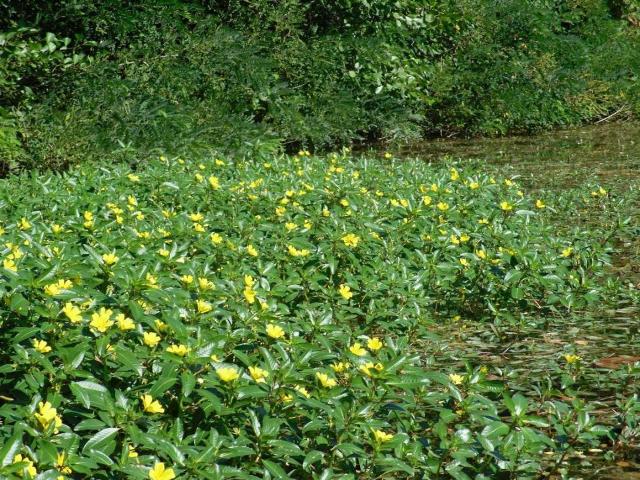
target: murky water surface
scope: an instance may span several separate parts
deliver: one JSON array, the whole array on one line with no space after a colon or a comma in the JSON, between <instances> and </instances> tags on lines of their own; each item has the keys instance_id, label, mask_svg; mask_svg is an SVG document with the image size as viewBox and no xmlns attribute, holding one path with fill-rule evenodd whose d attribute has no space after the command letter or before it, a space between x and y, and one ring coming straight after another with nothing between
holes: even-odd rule
<instances>
[{"instance_id":1,"label":"murky water surface","mask_svg":"<svg viewBox=\"0 0 640 480\"><path fill-rule=\"evenodd\" d=\"M574 186L595 175L605 183L617 182L624 183L632 179L640 180L640 123L610 123L566 130L555 131L533 136L524 136L482 139L460 139L450 140L444 139L417 143L401 148L399 153L407 156L423 158L432 161L439 161L444 157L477 159L520 176L522 184L534 188L558 188Z\"/></svg>"}]
</instances>

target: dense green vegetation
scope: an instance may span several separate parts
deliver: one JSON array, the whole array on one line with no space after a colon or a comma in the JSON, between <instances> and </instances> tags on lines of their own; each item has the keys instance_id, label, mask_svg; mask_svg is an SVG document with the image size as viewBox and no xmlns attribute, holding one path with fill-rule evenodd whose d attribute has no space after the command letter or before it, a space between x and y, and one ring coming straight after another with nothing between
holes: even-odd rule
<instances>
[{"instance_id":1,"label":"dense green vegetation","mask_svg":"<svg viewBox=\"0 0 640 480\"><path fill-rule=\"evenodd\" d=\"M45 2L0 2L0 155L4 172L18 166L56 168L106 156L137 162L160 151L193 156L213 151L264 152L304 147L316 150L356 141L413 139L436 135L498 134L589 122L619 111L619 117L639 112L640 39L638 4L633 0L466 0L455 2L440 0L296 0L115 1L88 2L76 0Z\"/></svg>"},{"instance_id":2,"label":"dense green vegetation","mask_svg":"<svg viewBox=\"0 0 640 480\"><path fill-rule=\"evenodd\" d=\"M600 131L581 145L580 161L557 154L554 143L514 168L453 159L434 149L419 160L376 151L353 156L350 147L442 136L500 135L637 115L640 110L640 6L636 0L187 0L0 1L0 177L0 253L0 478L12 480L132 479L428 479L485 480L602 478L603 471L620 480L625 470L637 470L640 447L640 272L638 150L625 144L638 128L613 136Z\"/></svg>"},{"instance_id":3,"label":"dense green vegetation","mask_svg":"<svg viewBox=\"0 0 640 480\"><path fill-rule=\"evenodd\" d=\"M556 350L500 365L465 350L510 335L507 350L541 326L548 335L554 322L575 312L602 315L606 308L638 305L638 289L609 273L616 240L634 233L624 209L639 193L613 194L600 185L587 185L558 195L525 193L517 181L459 165L427 167L421 161L310 157L303 152L300 156L241 161L213 157L197 162L161 156L134 170L124 164L99 169L87 164L62 174L17 176L3 182L0 191L2 258L0 292L0 474L12 478L175 478L373 479L384 478L526 479L547 475L576 479L588 451L610 463L633 454L640 433L639 368L622 363L605 372L593 370L594 353L582 337L560 343ZM586 228L558 226L587 212L603 216L607 222ZM616 352L638 345L636 333L614 334ZM483 326L461 347L456 345L470 325ZM517 376L519 360L536 376Z\"/></svg>"}]
</instances>

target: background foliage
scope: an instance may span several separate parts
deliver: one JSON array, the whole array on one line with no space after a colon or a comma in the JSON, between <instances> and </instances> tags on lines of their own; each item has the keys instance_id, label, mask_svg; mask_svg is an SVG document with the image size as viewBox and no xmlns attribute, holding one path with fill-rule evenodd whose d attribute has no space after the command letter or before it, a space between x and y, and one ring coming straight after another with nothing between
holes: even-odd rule
<instances>
[{"instance_id":1,"label":"background foliage","mask_svg":"<svg viewBox=\"0 0 640 480\"><path fill-rule=\"evenodd\" d=\"M307 146L316 149L357 141L413 139L435 135L499 134L593 121L620 110L624 116L638 111L640 52L637 3L631 0L465 0L457 3L440 0L313 0L253 1L237 0L169 1L111 1L92 2L61 0L52 2L2 2L0 21L0 151L5 170L16 165L58 167L111 153L126 160L157 149L184 154L211 150L260 151Z\"/></svg>"}]
</instances>

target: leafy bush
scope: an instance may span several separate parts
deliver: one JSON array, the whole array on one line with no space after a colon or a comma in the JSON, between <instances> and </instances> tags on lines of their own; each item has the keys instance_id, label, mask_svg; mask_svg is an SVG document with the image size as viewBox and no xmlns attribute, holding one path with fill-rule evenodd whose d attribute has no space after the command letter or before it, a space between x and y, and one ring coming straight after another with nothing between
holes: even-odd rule
<instances>
[{"instance_id":1,"label":"leafy bush","mask_svg":"<svg viewBox=\"0 0 640 480\"><path fill-rule=\"evenodd\" d=\"M530 197L511 179L494 178L474 168L424 166L423 162L310 157L305 152L295 157L275 157L260 161L152 159L143 168L82 166L60 175L22 175L1 183L2 238L0 341L0 444L0 473L5 476L51 478L214 478L413 478L424 475L457 478L533 478L548 468L556 472L569 452L598 446L602 438L623 430L599 425L589 413L593 408L565 389L541 402L517 393L517 387L496 379L482 364L440 371L426 365L416 338L430 339L432 326L464 317L482 321L534 312L565 311L605 302L617 283L605 280L609 246L598 230L559 233L549 219L557 207L553 198ZM609 194L601 187L578 191L572 204L610 208ZM579 357L566 356L570 368L577 368ZM633 424L631 402L625 422Z\"/></svg>"},{"instance_id":2,"label":"leafy bush","mask_svg":"<svg viewBox=\"0 0 640 480\"><path fill-rule=\"evenodd\" d=\"M267 1L210 0L201 2L88 2L67 0L47 3L26 1L10 5L3 38L20 39L28 48L0 45L0 72L9 72L0 88L23 151L20 166L56 168L106 156L135 161L160 150L179 155L199 157L213 151L272 154L282 146L292 152L304 147L319 151L354 142L412 140L435 135L501 134L589 122L617 112L623 119L639 111L640 33L631 20L634 11L624 2L618 7L603 0L560 2L514 0L446 2L441 0L361 1L324 0L271 2ZM91 59L80 63L81 53Z\"/></svg>"},{"instance_id":3,"label":"leafy bush","mask_svg":"<svg viewBox=\"0 0 640 480\"><path fill-rule=\"evenodd\" d=\"M66 69L82 60L82 55L73 53L69 49L70 38L59 38L51 32L44 34L36 28L22 27L11 25L6 31L0 31L0 98L2 102L0 106L0 174L5 175L10 170L26 162L26 154L23 148L21 134L16 117L11 110L12 106L19 108L30 105L38 95L45 91L53 79Z\"/></svg>"}]
</instances>

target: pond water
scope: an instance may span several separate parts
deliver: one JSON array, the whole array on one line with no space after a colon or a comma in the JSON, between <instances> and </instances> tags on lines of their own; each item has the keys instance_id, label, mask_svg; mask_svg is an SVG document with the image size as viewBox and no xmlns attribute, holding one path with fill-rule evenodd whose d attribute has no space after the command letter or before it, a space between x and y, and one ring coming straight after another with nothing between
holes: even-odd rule
<instances>
[{"instance_id":1,"label":"pond water","mask_svg":"<svg viewBox=\"0 0 640 480\"><path fill-rule=\"evenodd\" d=\"M624 280L640 286L640 237L637 233L640 225L640 123L609 123L544 133L539 135L472 139L441 139L410 144L393 151L403 157L420 158L430 163L440 162L444 159L473 159L504 175L517 176L520 183L529 191L541 189L559 191L589 182L600 183L616 197L623 194L631 200L624 212L636 226L618 240L616 254L613 258L612 270ZM619 305L620 309L592 318L568 318L552 319L540 329L533 328L523 336L521 332L508 342L507 350L502 340L495 345L495 358L477 360L501 366L507 365L524 376L532 374L537 360L544 369L544 359L557 355L563 345L570 343L580 343L586 358L619 358L620 354L638 355L636 335L639 315L637 306ZM612 465L599 454L590 454L581 461L573 460L573 478L617 480L640 480L640 462L639 458L620 459ZM476 333L461 341L456 341L456 333L443 326L442 338L452 338L450 348L453 353L465 352L464 358L471 358L480 351L493 351L486 345L478 346L477 339L487 335L482 324ZM609 213L589 218L572 219L565 225L569 228L589 223L597 225L610 221ZM594 389L594 394L605 412L614 409L615 396ZM455 360L448 357L442 361L451 362Z\"/></svg>"},{"instance_id":2,"label":"pond water","mask_svg":"<svg viewBox=\"0 0 640 480\"><path fill-rule=\"evenodd\" d=\"M537 188L558 188L574 186L595 175L604 183L610 184L621 183L640 179L640 123L609 123L565 130L554 131L532 136L517 136L497 138L463 139L441 139L416 143L400 148L399 153L404 156L418 157L435 162L447 157L476 159L498 167L521 177L520 181L526 186Z\"/></svg>"}]
</instances>

